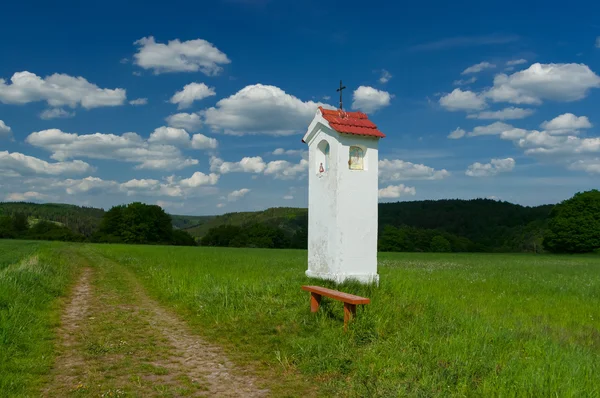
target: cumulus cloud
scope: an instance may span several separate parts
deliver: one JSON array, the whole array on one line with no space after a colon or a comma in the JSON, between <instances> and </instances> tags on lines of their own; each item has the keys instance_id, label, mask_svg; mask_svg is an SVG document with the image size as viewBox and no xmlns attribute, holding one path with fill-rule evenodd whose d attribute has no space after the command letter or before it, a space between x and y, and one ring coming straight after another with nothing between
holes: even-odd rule
<instances>
[{"instance_id":1,"label":"cumulus cloud","mask_svg":"<svg viewBox=\"0 0 600 398\"><path fill-rule=\"evenodd\" d=\"M406 196L412 196L416 195L416 188L412 187L405 186L403 183L399 185L389 185L386 187L378 190L378 194L379 198L383 199L392 198L398 198Z\"/></svg>"},{"instance_id":2,"label":"cumulus cloud","mask_svg":"<svg viewBox=\"0 0 600 398\"><path fill-rule=\"evenodd\" d=\"M0 120L0 138L5 137L10 137L12 134L12 128L5 124L6 123L2 120Z\"/></svg>"},{"instance_id":3,"label":"cumulus cloud","mask_svg":"<svg viewBox=\"0 0 600 398\"><path fill-rule=\"evenodd\" d=\"M148 140L149 143L168 144L178 146L185 146L189 145L190 137L188 133L183 129L179 129L171 127L163 127L156 128L151 134Z\"/></svg>"},{"instance_id":4,"label":"cumulus cloud","mask_svg":"<svg viewBox=\"0 0 600 398\"><path fill-rule=\"evenodd\" d=\"M493 87L483 94L495 102L508 102L516 104L540 104L545 100L567 102L579 100L585 97L590 89L600 87L600 78L586 64L546 64L534 63L527 69L509 75L499 74L495 76Z\"/></svg>"},{"instance_id":5,"label":"cumulus cloud","mask_svg":"<svg viewBox=\"0 0 600 398\"><path fill-rule=\"evenodd\" d=\"M277 160L269 162L266 167L264 173L266 175L272 176L276 179L286 180L291 179L295 179L299 176L305 174L308 169L308 161L305 159L301 159L300 162L295 164L285 160Z\"/></svg>"},{"instance_id":6,"label":"cumulus cloud","mask_svg":"<svg viewBox=\"0 0 600 398\"><path fill-rule=\"evenodd\" d=\"M476 64L469 67L464 70L461 74L464 75L469 74L478 73L486 69L496 68L496 65L492 64L488 62L482 62L477 64Z\"/></svg>"},{"instance_id":7,"label":"cumulus cloud","mask_svg":"<svg viewBox=\"0 0 600 398\"><path fill-rule=\"evenodd\" d=\"M51 108L45 110L40 114L40 118L44 120L47 120L59 118L71 118L75 116L75 112L69 112L61 108Z\"/></svg>"},{"instance_id":8,"label":"cumulus cloud","mask_svg":"<svg viewBox=\"0 0 600 398\"><path fill-rule=\"evenodd\" d=\"M506 66L514 66L526 63L528 61L524 59L518 59L516 60L511 60L506 62Z\"/></svg>"},{"instance_id":9,"label":"cumulus cloud","mask_svg":"<svg viewBox=\"0 0 600 398\"><path fill-rule=\"evenodd\" d=\"M175 72L195 72L199 71L209 76L219 74L222 70L222 66L231 62L225 53L222 52L211 43L205 40L200 39L185 41L182 42L177 39L169 41L167 44L156 42L153 36L138 39L134 44L139 47L138 51L134 56L134 63L142 68L152 70L155 74Z\"/></svg>"},{"instance_id":10,"label":"cumulus cloud","mask_svg":"<svg viewBox=\"0 0 600 398\"><path fill-rule=\"evenodd\" d=\"M578 117L571 113L566 113L556 117L550 121L544 121L541 125L542 128L546 130L551 131L555 134L574 132L580 129L587 129L593 127L589 120L586 116L582 116Z\"/></svg>"},{"instance_id":11,"label":"cumulus cloud","mask_svg":"<svg viewBox=\"0 0 600 398\"><path fill-rule=\"evenodd\" d=\"M181 91L176 92L170 100L170 102L174 104L178 104L178 109L184 109L190 107L194 101L201 100L210 96L215 96L216 94L213 88L209 87L203 83L190 83L185 86Z\"/></svg>"},{"instance_id":12,"label":"cumulus cloud","mask_svg":"<svg viewBox=\"0 0 600 398\"><path fill-rule=\"evenodd\" d=\"M244 188L230 192L227 197L228 201L232 202L236 201L240 199L250 192L251 190L247 188Z\"/></svg>"},{"instance_id":13,"label":"cumulus cloud","mask_svg":"<svg viewBox=\"0 0 600 398\"><path fill-rule=\"evenodd\" d=\"M600 158L593 158L591 159L579 160L571 164L569 168L573 170L578 170L587 172L591 174L600 174Z\"/></svg>"},{"instance_id":14,"label":"cumulus cloud","mask_svg":"<svg viewBox=\"0 0 600 398\"><path fill-rule=\"evenodd\" d=\"M515 107L508 107L501 110L495 111L484 111L479 113L467 115L467 118L472 119L490 119L503 120L522 119L527 117L534 113L534 109L526 109Z\"/></svg>"},{"instance_id":15,"label":"cumulus cloud","mask_svg":"<svg viewBox=\"0 0 600 398\"><path fill-rule=\"evenodd\" d=\"M381 75L379 79L379 83L384 84L386 84L392 77L392 76L387 70L383 69L382 71L381 69Z\"/></svg>"},{"instance_id":16,"label":"cumulus cloud","mask_svg":"<svg viewBox=\"0 0 600 398\"><path fill-rule=\"evenodd\" d=\"M8 173L25 176L26 175L57 175L80 174L89 172L95 169L87 163L80 160L55 162L51 163L38 158L15 152L0 151L0 174L4 173Z\"/></svg>"},{"instance_id":17,"label":"cumulus cloud","mask_svg":"<svg viewBox=\"0 0 600 398\"><path fill-rule=\"evenodd\" d=\"M121 135L97 133L93 134L81 135L74 133L65 133L58 129L50 129L32 133L26 138L26 142L36 147L52 152L51 158L61 161L77 157L84 157L92 159L107 159L133 163L137 163L136 169L154 169L175 170L198 164L198 160L184 157L180 150L176 146L149 142L133 132L125 133Z\"/></svg>"},{"instance_id":18,"label":"cumulus cloud","mask_svg":"<svg viewBox=\"0 0 600 398\"><path fill-rule=\"evenodd\" d=\"M218 141L214 138L211 138L199 133L193 135L191 142L191 147L195 149L216 149L218 145Z\"/></svg>"},{"instance_id":19,"label":"cumulus cloud","mask_svg":"<svg viewBox=\"0 0 600 398\"><path fill-rule=\"evenodd\" d=\"M296 156L300 156L304 157L307 155L307 151L303 150L291 150L293 149L286 150L283 148L277 148L271 153L274 155L279 155Z\"/></svg>"},{"instance_id":20,"label":"cumulus cloud","mask_svg":"<svg viewBox=\"0 0 600 398\"><path fill-rule=\"evenodd\" d=\"M44 200L49 196L33 191L29 191L22 193L11 193L5 196L5 201L14 202L27 202L31 201Z\"/></svg>"},{"instance_id":21,"label":"cumulus cloud","mask_svg":"<svg viewBox=\"0 0 600 398\"><path fill-rule=\"evenodd\" d=\"M372 113L382 108L390 105L390 101L394 96L385 91L379 90L372 87L364 86L360 86L353 92L353 98L352 109L360 110L366 113Z\"/></svg>"},{"instance_id":22,"label":"cumulus cloud","mask_svg":"<svg viewBox=\"0 0 600 398\"><path fill-rule=\"evenodd\" d=\"M8 84L4 79L0 79L0 102L7 104L24 104L41 101L46 101L49 106L54 107L68 106L72 108L79 106L89 109L99 107L123 105L126 99L126 90L121 88L111 89L103 89L81 77L74 77L64 74L54 74L45 78L40 77L28 71L14 73Z\"/></svg>"},{"instance_id":23,"label":"cumulus cloud","mask_svg":"<svg viewBox=\"0 0 600 398\"><path fill-rule=\"evenodd\" d=\"M181 128L185 129L186 131L193 132L197 131L202 126L202 122L199 115L195 113L177 113L169 116L165 119L170 127Z\"/></svg>"},{"instance_id":24,"label":"cumulus cloud","mask_svg":"<svg viewBox=\"0 0 600 398\"><path fill-rule=\"evenodd\" d=\"M464 130L460 128L457 128L451 132L448 136L447 138L452 139L459 139L465 136L466 133L465 130Z\"/></svg>"},{"instance_id":25,"label":"cumulus cloud","mask_svg":"<svg viewBox=\"0 0 600 398\"><path fill-rule=\"evenodd\" d=\"M459 79L454 81L453 84L454 85L459 85L459 86L471 84L477 81L477 77L474 76L468 79Z\"/></svg>"},{"instance_id":26,"label":"cumulus cloud","mask_svg":"<svg viewBox=\"0 0 600 398\"><path fill-rule=\"evenodd\" d=\"M211 158L210 163L210 169L212 172L216 172L220 174L226 174L235 172L254 173L261 173L266 169L266 164L260 156L254 157L245 157L238 162L226 162L219 158L215 157Z\"/></svg>"},{"instance_id":27,"label":"cumulus cloud","mask_svg":"<svg viewBox=\"0 0 600 398\"><path fill-rule=\"evenodd\" d=\"M441 97L439 101L440 105L450 111L473 111L480 110L486 107L485 99L476 93L468 90L464 91L456 87L452 92Z\"/></svg>"},{"instance_id":28,"label":"cumulus cloud","mask_svg":"<svg viewBox=\"0 0 600 398\"><path fill-rule=\"evenodd\" d=\"M469 136L496 135L498 135L505 131L514 128L510 125L502 122L495 122L491 124L486 126L479 126L474 128L474 130L466 134Z\"/></svg>"},{"instance_id":29,"label":"cumulus cloud","mask_svg":"<svg viewBox=\"0 0 600 398\"><path fill-rule=\"evenodd\" d=\"M184 179L180 181L181 186L186 187L192 188L196 188L205 185L215 185L219 179L219 175L212 173L208 174L208 175L201 172L195 172L190 178Z\"/></svg>"},{"instance_id":30,"label":"cumulus cloud","mask_svg":"<svg viewBox=\"0 0 600 398\"><path fill-rule=\"evenodd\" d=\"M259 156L254 157L245 157L237 162L226 162L219 158L215 157L211 158L210 165L211 172L222 174L234 173L237 172L246 173L263 174L278 179L284 180L297 178L305 173L308 169L308 161L302 158L298 163L294 163L284 160L275 160L267 163Z\"/></svg>"},{"instance_id":31,"label":"cumulus cloud","mask_svg":"<svg viewBox=\"0 0 600 398\"><path fill-rule=\"evenodd\" d=\"M439 180L450 176L450 172L445 169L437 170L423 164L417 164L397 159L398 160L392 160L384 159L379 161L379 180L384 181L419 180Z\"/></svg>"},{"instance_id":32,"label":"cumulus cloud","mask_svg":"<svg viewBox=\"0 0 600 398\"><path fill-rule=\"evenodd\" d=\"M465 174L472 177L487 177L496 175L500 173L509 172L513 170L515 166L515 162L513 158L508 158L504 159L491 159L491 163L484 164L477 162L469 166Z\"/></svg>"},{"instance_id":33,"label":"cumulus cloud","mask_svg":"<svg viewBox=\"0 0 600 398\"><path fill-rule=\"evenodd\" d=\"M304 131L314 116L319 106L331 107L324 104L311 101L304 102L274 86L257 84L245 87L233 95L218 101L216 105L201 112L205 122L215 131L220 131L226 134L239 135L263 134L268 135L289 135Z\"/></svg>"},{"instance_id":34,"label":"cumulus cloud","mask_svg":"<svg viewBox=\"0 0 600 398\"><path fill-rule=\"evenodd\" d=\"M138 106L145 105L148 103L148 99L146 98L137 98L139 99L135 99L131 101L129 101L130 106L131 105Z\"/></svg>"}]
</instances>

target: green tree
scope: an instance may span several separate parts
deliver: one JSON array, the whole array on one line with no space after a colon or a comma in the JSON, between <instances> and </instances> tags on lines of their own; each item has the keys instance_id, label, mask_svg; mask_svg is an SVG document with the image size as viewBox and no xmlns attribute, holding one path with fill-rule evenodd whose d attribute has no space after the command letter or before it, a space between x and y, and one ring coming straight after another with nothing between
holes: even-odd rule
<instances>
[{"instance_id":1,"label":"green tree","mask_svg":"<svg viewBox=\"0 0 600 398\"><path fill-rule=\"evenodd\" d=\"M15 213L13 216L13 229L17 234L25 232L29 227L27 216L23 213Z\"/></svg>"},{"instance_id":2,"label":"green tree","mask_svg":"<svg viewBox=\"0 0 600 398\"><path fill-rule=\"evenodd\" d=\"M577 193L570 199L566 200L555 206L551 212L548 227L549 231L543 241L543 244L546 250L556 253L582 253L591 252L600 247L600 191L596 190Z\"/></svg>"},{"instance_id":3,"label":"green tree","mask_svg":"<svg viewBox=\"0 0 600 398\"><path fill-rule=\"evenodd\" d=\"M451 245L449 240L440 235L436 235L438 236L433 237L430 244L430 251L435 252L450 252L451 250Z\"/></svg>"}]
</instances>

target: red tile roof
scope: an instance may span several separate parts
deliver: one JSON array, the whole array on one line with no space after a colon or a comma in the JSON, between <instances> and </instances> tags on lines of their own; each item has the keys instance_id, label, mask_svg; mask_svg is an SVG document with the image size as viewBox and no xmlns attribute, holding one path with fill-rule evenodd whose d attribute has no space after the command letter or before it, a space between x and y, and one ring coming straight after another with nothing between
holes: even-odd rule
<instances>
[{"instance_id":1,"label":"red tile roof","mask_svg":"<svg viewBox=\"0 0 600 398\"><path fill-rule=\"evenodd\" d=\"M340 133L359 135L370 136L380 138L385 137L385 134L378 130L377 126L368 119L367 115L361 112L348 112L341 110L329 110L318 107L323 114L323 118L327 120L332 128Z\"/></svg>"}]
</instances>

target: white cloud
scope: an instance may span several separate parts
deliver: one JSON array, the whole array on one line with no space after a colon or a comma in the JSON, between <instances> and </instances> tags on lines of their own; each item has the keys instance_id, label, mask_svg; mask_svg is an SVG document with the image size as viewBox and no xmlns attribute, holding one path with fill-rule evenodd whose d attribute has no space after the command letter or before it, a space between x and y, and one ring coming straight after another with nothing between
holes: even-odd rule
<instances>
[{"instance_id":1,"label":"white cloud","mask_svg":"<svg viewBox=\"0 0 600 398\"><path fill-rule=\"evenodd\" d=\"M139 66L145 69L151 69L156 74L172 72L194 72L199 71L207 75L218 75L222 70L221 65L225 65L231 62L226 55L209 42L201 39L191 40L182 42L178 39L172 40L165 44L156 42L153 36L143 38L133 43L139 46L139 50L134 56L134 63Z\"/></svg>"},{"instance_id":2,"label":"white cloud","mask_svg":"<svg viewBox=\"0 0 600 398\"><path fill-rule=\"evenodd\" d=\"M184 179L180 181L181 186L191 188L196 188L205 185L215 185L219 179L219 175L212 173L207 175L201 172L195 172L190 178Z\"/></svg>"},{"instance_id":3,"label":"white cloud","mask_svg":"<svg viewBox=\"0 0 600 398\"><path fill-rule=\"evenodd\" d=\"M514 66L526 63L528 61L524 59L518 59L516 60L511 60L506 62L506 66Z\"/></svg>"},{"instance_id":4,"label":"white cloud","mask_svg":"<svg viewBox=\"0 0 600 398\"><path fill-rule=\"evenodd\" d=\"M550 121L544 121L541 125L541 127L551 132L551 134L559 134L563 133L574 132L579 129L584 129L591 128L592 125L589 120L586 116L582 116L578 117L571 113L566 113L556 117Z\"/></svg>"},{"instance_id":5,"label":"white cloud","mask_svg":"<svg viewBox=\"0 0 600 398\"><path fill-rule=\"evenodd\" d=\"M416 195L416 188L412 187L405 186L403 183L399 185L389 185L386 187L378 190L378 194L379 198L398 198L403 197L408 195L412 196Z\"/></svg>"},{"instance_id":6,"label":"white cloud","mask_svg":"<svg viewBox=\"0 0 600 398\"><path fill-rule=\"evenodd\" d=\"M219 158L215 157L211 158L210 163L210 170L215 173L224 174L239 172L246 173L262 174L270 176L274 178L283 180L297 178L301 175L305 174L308 168L308 161L302 158L298 163L294 163L284 160L277 160L266 163L259 155L255 157L245 157L238 162L226 162Z\"/></svg>"},{"instance_id":7,"label":"white cloud","mask_svg":"<svg viewBox=\"0 0 600 398\"><path fill-rule=\"evenodd\" d=\"M383 69L382 71L381 69L381 77L380 75L379 82L382 84L386 84L392 77L392 76L387 70Z\"/></svg>"},{"instance_id":8,"label":"white cloud","mask_svg":"<svg viewBox=\"0 0 600 398\"><path fill-rule=\"evenodd\" d=\"M133 100L129 101L129 104L136 106L144 105L148 104L148 99L146 98L140 98Z\"/></svg>"},{"instance_id":9,"label":"white cloud","mask_svg":"<svg viewBox=\"0 0 600 398\"><path fill-rule=\"evenodd\" d=\"M570 165L569 168L573 170L579 170L587 172L591 174L600 174L600 158L595 158L591 159L579 160Z\"/></svg>"},{"instance_id":10,"label":"white cloud","mask_svg":"<svg viewBox=\"0 0 600 398\"><path fill-rule=\"evenodd\" d=\"M250 189L244 188L230 192L227 197L228 201L232 202L236 201L240 199L250 192Z\"/></svg>"},{"instance_id":11,"label":"white cloud","mask_svg":"<svg viewBox=\"0 0 600 398\"><path fill-rule=\"evenodd\" d=\"M75 116L75 112L69 112L61 108L51 108L45 110L39 115L41 119L46 120L54 119L59 118L71 118Z\"/></svg>"},{"instance_id":12,"label":"white cloud","mask_svg":"<svg viewBox=\"0 0 600 398\"><path fill-rule=\"evenodd\" d=\"M190 137L188 133L183 129L179 129L171 127L163 127L156 128L151 134L147 142L161 144L168 144L178 146L185 146L189 145Z\"/></svg>"},{"instance_id":13,"label":"white cloud","mask_svg":"<svg viewBox=\"0 0 600 398\"><path fill-rule=\"evenodd\" d=\"M397 159L398 160L392 160L384 159L379 161L379 179L382 181L418 180L439 180L450 176L450 172L445 169L437 170L423 164L417 164Z\"/></svg>"},{"instance_id":14,"label":"white cloud","mask_svg":"<svg viewBox=\"0 0 600 398\"><path fill-rule=\"evenodd\" d=\"M301 175L305 174L308 169L308 161L305 159L301 159L299 163L295 164L284 160L277 160L269 162L263 174L272 176L276 179L286 180L289 179L294 179Z\"/></svg>"},{"instance_id":15,"label":"white cloud","mask_svg":"<svg viewBox=\"0 0 600 398\"><path fill-rule=\"evenodd\" d=\"M447 138L452 139L459 139L465 136L466 133L465 130L464 130L460 128L456 128L455 130L450 133L447 137Z\"/></svg>"},{"instance_id":16,"label":"white cloud","mask_svg":"<svg viewBox=\"0 0 600 398\"><path fill-rule=\"evenodd\" d=\"M493 176L505 172L509 172L513 170L515 166L515 162L513 158L508 158L504 159L492 159L490 163L484 164L477 162L469 166L465 174L472 177L486 177Z\"/></svg>"},{"instance_id":17,"label":"white cloud","mask_svg":"<svg viewBox=\"0 0 600 398\"><path fill-rule=\"evenodd\" d=\"M453 83L453 85L459 85L459 86L471 84L477 81L477 77L474 76L468 79L463 79L455 80Z\"/></svg>"},{"instance_id":18,"label":"white cloud","mask_svg":"<svg viewBox=\"0 0 600 398\"><path fill-rule=\"evenodd\" d=\"M486 69L496 68L496 65L492 64L488 62L481 62L481 63L473 65L465 69L461 74L462 75L469 74L478 73Z\"/></svg>"},{"instance_id":19,"label":"white cloud","mask_svg":"<svg viewBox=\"0 0 600 398\"><path fill-rule=\"evenodd\" d=\"M450 111L469 111L480 110L486 107L486 103L483 98L474 92L470 91L464 91L456 87L452 92L441 97L439 101L440 105Z\"/></svg>"},{"instance_id":20,"label":"white cloud","mask_svg":"<svg viewBox=\"0 0 600 398\"><path fill-rule=\"evenodd\" d=\"M307 153L307 151L303 150L291 150L293 149L286 150L283 148L277 148L271 153L274 155L279 155L296 156L300 156L304 157Z\"/></svg>"},{"instance_id":21,"label":"white cloud","mask_svg":"<svg viewBox=\"0 0 600 398\"><path fill-rule=\"evenodd\" d=\"M180 91L176 92L170 100L171 104L178 104L178 109L184 109L190 107L194 101L201 100L210 96L215 96L216 94L213 88L209 87L203 83L191 83L184 86L184 88Z\"/></svg>"},{"instance_id":22,"label":"white cloud","mask_svg":"<svg viewBox=\"0 0 600 398\"><path fill-rule=\"evenodd\" d=\"M42 194L34 191L30 191L22 193L11 193L5 196L5 201L16 202L26 202L34 200L43 200L47 198L47 195Z\"/></svg>"},{"instance_id":23,"label":"white cloud","mask_svg":"<svg viewBox=\"0 0 600 398\"><path fill-rule=\"evenodd\" d=\"M219 158L213 157L210 161L210 170L217 173L226 174L235 172L256 173L262 173L267 166L263 159L258 156L256 157L245 157L238 162L226 162Z\"/></svg>"},{"instance_id":24,"label":"white cloud","mask_svg":"<svg viewBox=\"0 0 600 398\"><path fill-rule=\"evenodd\" d=\"M227 205L223 203L219 203L215 206L218 208L222 208L226 206Z\"/></svg>"},{"instance_id":25,"label":"white cloud","mask_svg":"<svg viewBox=\"0 0 600 398\"><path fill-rule=\"evenodd\" d=\"M193 132L197 131L202 125L202 123L199 115L195 113L177 113L169 116L165 119L170 127L181 128L185 129L186 131Z\"/></svg>"},{"instance_id":26,"label":"white cloud","mask_svg":"<svg viewBox=\"0 0 600 398\"><path fill-rule=\"evenodd\" d=\"M492 119L501 120L522 119L527 117L534 113L534 109L526 109L514 107L508 107L498 111L485 111L475 114L471 114L466 117L472 119Z\"/></svg>"},{"instance_id":27,"label":"white cloud","mask_svg":"<svg viewBox=\"0 0 600 398\"><path fill-rule=\"evenodd\" d=\"M5 137L10 137L12 134L12 130L8 125L7 126L3 120L0 120L0 138L4 136Z\"/></svg>"},{"instance_id":28,"label":"white cloud","mask_svg":"<svg viewBox=\"0 0 600 398\"><path fill-rule=\"evenodd\" d=\"M5 172L12 172L21 175L30 175L34 174L41 175L79 174L89 172L95 169L87 163L80 160L76 160L68 162L58 162L52 163L30 156L15 152L11 153L7 151L0 151L0 168L1 174Z\"/></svg>"},{"instance_id":29,"label":"white cloud","mask_svg":"<svg viewBox=\"0 0 600 398\"><path fill-rule=\"evenodd\" d=\"M511 75L501 74L496 75L494 79L494 86L483 94L495 102L508 102L518 104L540 104L545 100L551 100L565 102L574 101L584 98L590 89L600 87L600 79L586 64L546 64L534 63L527 69L517 72Z\"/></svg>"},{"instance_id":30,"label":"white cloud","mask_svg":"<svg viewBox=\"0 0 600 398\"><path fill-rule=\"evenodd\" d=\"M174 170L198 164L198 160L184 157L180 150L174 146L148 142L135 133L131 132L120 135L96 133L95 134L79 135L75 133L66 133L56 129L50 129L32 133L26 138L26 142L32 145L52 152L51 158L62 161L76 157L85 157L93 159L109 159L133 163L137 163L136 169L153 169Z\"/></svg>"},{"instance_id":31,"label":"white cloud","mask_svg":"<svg viewBox=\"0 0 600 398\"><path fill-rule=\"evenodd\" d=\"M191 143L191 147L195 149L216 149L218 145L218 141L214 138L208 137L202 134L194 134Z\"/></svg>"},{"instance_id":32,"label":"white cloud","mask_svg":"<svg viewBox=\"0 0 600 398\"><path fill-rule=\"evenodd\" d=\"M258 84L245 87L232 96L219 100L216 105L201 112L206 123L214 130L233 135L261 134L270 135L289 135L304 131L316 113L318 106L323 105L330 108L330 106L310 101L304 102L293 96L286 93L278 87Z\"/></svg>"},{"instance_id":33,"label":"white cloud","mask_svg":"<svg viewBox=\"0 0 600 398\"><path fill-rule=\"evenodd\" d=\"M99 107L123 105L126 99L126 90L121 88L113 89L101 89L96 85L89 82L84 77L74 77L64 74L54 74L43 79L32 73L24 71L13 74L9 85L5 80L0 79L0 102L7 104L25 104L40 101L45 101L52 107L68 106L74 108L79 105L87 109Z\"/></svg>"},{"instance_id":34,"label":"white cloud","mask_svg":"<svg viewBox=\"0 0 600 398\"><path fill-rule=\"evenodd\" d=\"M513 126L502 122L495 122L491 124L486 126L479 126L474 128L472 132L467 133L468 136L497 135L498 135L507 130L513 129Z\"/></svg>"},{"instance_id":35,"label":"white cloud","mask_svg":"<svg viewBox=\"0 0 600 398\"><path fill-rule=\"evenodd\" d=\"M388 92L376 89L372 87L364 86L360 86L353 92L353 98L352 109L359 110L367 113L371 113L390 105L391 98L394 98Z\"/></svg>"},{"instance_id":36,"label":"white cloud","mask_svg":"<svg viewBox=\"0 0 600 398\"><path fill-rule=\"evenodd\" d=\"M290 200L294 199L294 196L290 195L287 195L283 196L283 199L286 200Z\"/></svg>"},{"instance_id":37,"label":"white cloud","mask_svg":"<svg viewBox=\"0 0 600 398\"><path fill-rule=\"evenodd\" d=\"M118 189L119 184L114 181L107 181L97 177L90 177L92 176L77 180L73 179L68 179L57 184L59 186L64 187L67 194L72 195L87 193L106 193L114 189Z\"/></svg>"}]
</instances>

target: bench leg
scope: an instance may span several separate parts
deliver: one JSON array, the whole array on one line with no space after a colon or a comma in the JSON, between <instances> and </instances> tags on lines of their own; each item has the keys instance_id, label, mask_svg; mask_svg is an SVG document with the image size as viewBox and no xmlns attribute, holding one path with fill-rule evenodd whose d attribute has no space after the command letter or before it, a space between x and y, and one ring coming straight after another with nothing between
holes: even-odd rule
<instances>
[{"instance_id":1,"label":"bench leg","mask_svg":"<svg viewBox=\"0 0 600 398\"><path fill-rule=\"evenodd\" d=\"M356 314L356 305L354 304L344 303L344 330L347 330L347 326L349 322Z\"/></svg>"},{"instance_id":2,"label":"bench leg","mask_svg":"<svg viewBox=\"0 0 600 398\"><path fill-rule=\"evenodd\" d=\"M311 292L310 304L311 308L311 312L317 312L320 304L321 299L321 295Z\"/></svg>"}]
</instances>

